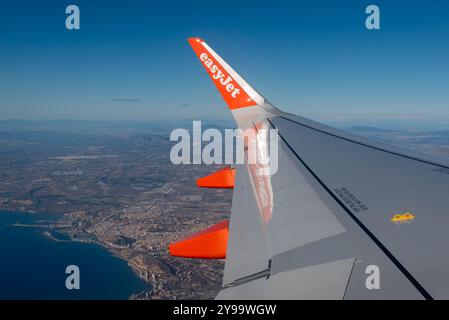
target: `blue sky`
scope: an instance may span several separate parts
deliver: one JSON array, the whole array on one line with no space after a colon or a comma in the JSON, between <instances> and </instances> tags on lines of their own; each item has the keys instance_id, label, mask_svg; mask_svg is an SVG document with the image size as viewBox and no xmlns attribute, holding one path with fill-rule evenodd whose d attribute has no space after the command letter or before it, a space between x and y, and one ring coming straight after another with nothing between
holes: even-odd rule
<instances>
[{"instance_id":1,"label":"blue sky","mask_svg":"<svg viewBox=\"0 0 449 320\"><path fill-rule=\"evenodd\" d=\"M325 121L358 119L449 120L449 1L279 1L93 1L6 1L0 5L0 119L18 118L35 119L155 120L174 119L230 119L229 112L185 40L192 36L202 37L250 83L276 106L286 111ZM370 4L378 4L381 12L381 31L368 31L365 27L365 7ZM81 12L81 31L65 30L65 7L70 4L78 5Z\"/></svg>"}]
</instances>

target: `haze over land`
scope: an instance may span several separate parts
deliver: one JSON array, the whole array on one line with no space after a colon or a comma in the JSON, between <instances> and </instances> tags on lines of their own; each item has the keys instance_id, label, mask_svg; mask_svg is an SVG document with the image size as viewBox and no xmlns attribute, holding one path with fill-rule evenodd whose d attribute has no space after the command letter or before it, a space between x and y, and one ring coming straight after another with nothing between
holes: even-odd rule
<instances>
[{"instance_id":1,"label":"haze over land","mask_svg":"<svg viewBox=\"0 0 449 320\"><path fill-rule=\"evenodd\" d=\"M209 261L170 258L166 251L168 243L181 239L192 233L227 218L230 210L231 192L227 190L198 190L195 184L196 178L207 174L215 168L200 166L175 166L170 163L169 152L172 144L168 139L170 130L162 125L140 123L64 121L7 121L0 124L0 210L54 213L64 215L64 219L51 227L70 235L77 240L98 242L126 260L138 274L152 285L153 291L138 296L148 298L212 298L220 286L222 261Z\"/></svg>"},{"instance_id":2,"label":"haze over land","mask_svg":"<svg viewBox=\"0 0 449 320\"><path fill-rule=\"evenodd\" d=\"M174 143L169 141L169 134L174 127L191 128L192 122L162 124L138 122L40 121L16 121L0 121L0 210L55 213L63 216L63 220L50 224L51 228L69 235L74 239L99 243L127 261L136 273L151 285L153 289L147 292L136 293L132 298L161 299L213 298L220 288L223 262L172 258L166 253L167 244L228 218L231 208L232 190L198 189L195 184L196 178L206 175L221 166L182 165L178 166L171 164L169 157L170 148ZM367 126L351 126L348 130L376 140L398 145L449 159L449 130L432 131L383 129ZM223 123L204 125L223 128Z\"/></svg>"}]
</instances>

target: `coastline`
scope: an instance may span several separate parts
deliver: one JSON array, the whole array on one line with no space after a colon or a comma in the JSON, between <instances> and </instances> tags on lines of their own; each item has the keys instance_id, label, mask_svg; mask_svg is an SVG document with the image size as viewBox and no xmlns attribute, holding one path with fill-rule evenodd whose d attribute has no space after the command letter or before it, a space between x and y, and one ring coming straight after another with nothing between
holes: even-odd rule
<instances>
[{"instance_id":1,"label":"coastline","mask_svg":"<svg viewBox=\"0 0 449 320\"><path fill-rule=\"evenodd\" d=\"M10 224L5 224L6 227L21 228L29 228L38 231L39 235L48 239L54 242L65 243L75 243L92 244L100 247L108 252L111 256L122 260L126 262L128 267L136 277L144 282L148 286L145 290L131 293L127 300L129 300L143 292L151 292L152 288L152 284L147 277L144 277L141 270L138 265L132 262L127 255L121 254L121 252L116 250L112 247L99 241L95 240L90 236L80 237L74 236L69 232L65 232L66 225L62 224L69 221L64 215L53 214L51 213L31 212L16 210L11 210L11 208L5 209L0 208L0 214L20 214L32 216L35 215L41 215L52 216L54 220L49 219L41 220L31 223L22 223L18 222Z\"/></svg>"}]
</instances>

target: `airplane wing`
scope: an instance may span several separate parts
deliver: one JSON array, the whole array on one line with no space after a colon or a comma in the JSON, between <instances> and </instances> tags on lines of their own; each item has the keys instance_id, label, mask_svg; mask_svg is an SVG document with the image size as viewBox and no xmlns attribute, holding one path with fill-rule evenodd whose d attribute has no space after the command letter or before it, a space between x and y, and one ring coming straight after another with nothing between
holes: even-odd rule
<instances>
[{"instance_id":1,"label":"airplane wing","mask_svg":"<svg viewBox=\"0 0 449 320\"><path fill-rule=\"evenodd\" d=\"M240 129L255 131L256 135L264 128L277 130L277 166L275 172L261 174L260 166L249 164L236 164L231 217L227 227L226 257L222 289L217 299L449 299L449 254L445 246L449 243L449 163L445 160L370 141L364 138L297 116L283 112L273 106L241 77L214 51L200 38L190 38L189 42L230 109Z\"/></svg>"}]
</instances>

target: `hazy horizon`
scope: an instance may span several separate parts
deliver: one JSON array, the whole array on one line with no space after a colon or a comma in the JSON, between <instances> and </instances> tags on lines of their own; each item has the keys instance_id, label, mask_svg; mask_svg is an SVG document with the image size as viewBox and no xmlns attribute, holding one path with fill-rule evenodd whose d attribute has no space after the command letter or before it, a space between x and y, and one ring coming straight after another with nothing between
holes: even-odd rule
<instances>
[{"instance_id":1,"label":"hazy horizon","mask_svg":"<svg viewBox=\"0 0 449 320\"><path fill-rule=\"evenodd\" d=\"M232 118L228 119L168 119L162 122L159 120L126 120L88 119L17 119L0 119L0 131L9 128L17 129L17 125L22 125L21 128L26 129L26 124L49 126L56 126L61 125L66 126L72 124L85 124L93 127L97 124L112 125L135 126L146 125L150 126L172 128L178 127L189 128L192 126L192 121L201 121L204 126L212 126L216 125L221 127L232 128L237 126ZM372 127L382 129L401 130L414 131L412 130L426 131L449 130L449 120L441 119L423 119L419 120L413 119L373 119L368 118L364 119L349 119L327 120L321 120L322 123L339 128L347 128L360 126L365 127ZM309 118L316 121L317 119Z\"/></svg>"}]
</instances>

